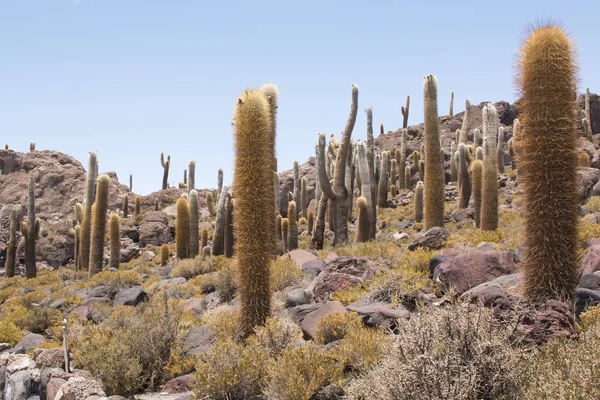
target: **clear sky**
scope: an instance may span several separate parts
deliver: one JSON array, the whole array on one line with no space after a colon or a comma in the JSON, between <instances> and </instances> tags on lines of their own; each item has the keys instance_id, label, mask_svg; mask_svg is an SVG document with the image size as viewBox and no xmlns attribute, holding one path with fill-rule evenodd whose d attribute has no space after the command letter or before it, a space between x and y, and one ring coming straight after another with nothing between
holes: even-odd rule
<instances>
[{"instance_id":1,"label":"clear sky","mask_svg":"<svg viewBox=\"0 0 600 400\"><path fill-rule=\"evenodd\" d=\"M232 129L231 124L235 101L242 91L271 81L279 86L277 153L280 171L291 168L294 159L303 162L313 154L318 131L339 134L348 115L351 84L359 85L359 115L352 138L365 138L365 106L373 106L375 129L383 122L386 131L400 128L402 119L400 108L407 94L411 95L410 124L422 122L422 80L430 72L438 77L440 114L446 114L450 92L455 91L455 112L463 111L467 96L475 105L483 101L516 100L512 77L514 58L524 26L538 18L559 19L568 29L579 50L581 87L600 92L600 55L597 28L600 5L598 0L557 1L507 0L502 2L480 1L410 1L306 0L302 1L150 0L0 0L0 146L7 142L13 150L28 151L30 141L37 142L37 150L54 149L73 155L86 165L88 151L97 150L101 172L115 171L124 184L133 173L135 193L146 194L161 188L160 151L172 156L170 183L179 183L189 160L196 160L197 187L216 187L216 169L224 168L226 183L231 181L233 165Z\"/></svg>"}]
</instances>

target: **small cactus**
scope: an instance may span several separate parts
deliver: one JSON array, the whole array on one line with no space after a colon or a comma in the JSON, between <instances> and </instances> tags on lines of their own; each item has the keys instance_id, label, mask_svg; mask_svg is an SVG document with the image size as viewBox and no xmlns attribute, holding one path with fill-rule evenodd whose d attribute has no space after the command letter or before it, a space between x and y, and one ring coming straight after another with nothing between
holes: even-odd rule
<instances>
[{"instance_id":1,"label":"small cactus","mask_svg":"<svg viewBox=\"0 0 600 400\"><path fill-rule=\"evenodd\" d=\"M123 217L124 218L128 218L128 208L129 206L128 201L128 197L126 194L123 199L122 207Z\"/></svg>"},{"instance_id":2,"label":"small cactus","mask_svg":"<svg viewBox=\"0 0 600 400\"><path fill-rule=\"evenodd\" d=\"M407 128L408 124L409 111L410 103L410 96L407 96L406 100L406 104L405 106L401 106L401 112L403 116L403 128Z\"/></svg>"},{"instance_id":3,"label":"small cactus","mask_svg":"<svg viewBox=\"0 0 600 400\"><path fill-rule=\"evenodd\" d=\"M211 256L211 247L207 245L208 246L203 247L202 252L202 260L203 260Z\"/></svg>"},{"instance_id":4,"label":"small cactus","mask_svg":"<svg viewBox=\"0 0 600 400\"><path fill-rule=\"evenodd\" d=\"M91 244L90 251L89 272L90 276L102 271L104 256L104 248L106 229L106 224L107 220L106 215L108 208L109 185L110 179L108 175L104 174L98 177L97 184L96 196L93 208L93 212L91 232Z\"/></svg>"},{"instance_id":5,"label":"small cactus","mask_svg":"<svg viewBox=\"0 0 600 400\"><path fill-rule=\"evenodd\" d=\"M308 227L307 227L309 236L310 235L312 235L313 228L314 226L314 211L310 210L308 213Z\"/></svg>"},{"instance_id":6,"label":"small cactus","mask_svg":"<svg viewBox=\"0 0 600 400\"><path fill-rule=\"evenodd\" d=\"M130 174L129 179L129 190L131 193L132 189L132 174Z\"/></svg>"},{"instance_id":7,"label":"small cactus","mask_svg":"<svg viewBox=\"0 0 600 400\"><path fill-rule=\"evenodd\" d=\"M581 167L589 168L590 166L590 157L587 151L581 151L578 155L578 166Z\"/></svg>"},{"instance_id":8,"label":"small cactus","mask_svg":"<svg viewBox=\"0 0 600 400\"><path fill-rule=\"evenodd\" d=\"M169 257L169 248L167 244L163 244L161 247L160 258L160 266L163 267L168 263Z\"/></svg>"},{"instance_id":9,"label":"small cactus","mask_svg":"<svg viewBox=\"0 0 600 400\"><path fill-rule=\"evenodd\" d=\"M370 240L370 227L369 214L367 200L362 196L357 199L358 213L355 242L358 243L366 242Z\"/></svg>"},{"instance_id":10,"label":"small cactus","mask_svg":"<svg viewBox=\"0 0 600 400\"><path fill-rule=\"evenodd\" d=\"M483 161L484 157L483 147L477 147L476 152L476 160L480 160Z\"/></svg>"},{"instance_id":11,"label":"small cactus","mask_svg":"<svg viewBox=\"0 0 600 400\"><path fill-rule=\"evenodd\" d=\"M383 208L387 207L388 180L389 173L386 173L386 169L385 166L389 160L389 152L384 151L381 156L380 168L381 174L378 185L378 196L377 205L379 208Z\"/></svg>"},{"instance_id":12,"label":"small cactus","mask_svg":"<svg viewBox=\"0 0 600 400\"><path fill-rule=\"evenodd\" d=\"M276 247L279 247L279 242L283 241L282 240L282 229L281 231L282 216L278 214L276 217L275 235L278 246Z\"/></svg>"},{"instance_id":13,"label":"small cactus","mask_svg":"<svg viewBox=\"0 0 600 400\"><path fill-rule=\"evenodd\" d=\"M415 150L414 150L412 154L412 162L414 167L418 168L419 164L420 155L419 151Z\"/></svg>"},{"instance_id":14,"label":"small cactus","mask_svg":"<svg viewBox=\"0 0 600 400\"><path fill-rule=\"evenodd\" d=\"M35 142L31 142L30 145L30 152L34 152L36 147L36 146Z\"/></svg>"},{"instance_id":15,"label":"small cactus","mask_svg":"<svg viewBox=\"0 0 600 400\"><path fill-rule=\"evenodd\" d=\"M425 162L424 160L420 160L419 163L419 179L422 181L424 181L425 177Z\"/></svg>"},{"instance_id":16,"label":"small cactus","mask_svg":"<svg viewBox=\"0 0 600 400\"><path fill-rule=\"evenodd\" d=\"M483 164L480 159L476 159L472 164L472 177L473 191L474 213L475 224L478 229L480 226L480 222L482 199L483 170ZM481 147L478 148L481 149Z\"/></svg>"},{"instance_id":17,"label":"small cactus","mask_svg":"<svg viewBox=\"0 0 600 400\"><path fill-rule=\"evenodd\" d=\"M476 148L480 146L480 141L481 133L479 129L477 128L473 130L473 144L475 148Z\"/></svg>"},{"instance_id":18,"label":"small cactus","mask_svg":"<svg viewBox=\"0 0 600 400\"><path fill-rule=\"evenodd\" d=\"M423 219L423 204L424 186L422 181L418 181L417 184L415 192L415 221L420 223Z\"/></svg>"},{"instance_id":19,"label":"small cactus","mask_svg":"<svg viewBox=\"0 0 600 400\"><path fill-rule=\"evenodd\" d=\"M590 121L588 118L584 118L581 120L584 131L584 137L589 141L592 143L594 143L593 139L591 125L590 126Z\"/></svg>"},{"instance_id":20,"label":"small cactus","mask_svg":"<svg viewBox=\"0 0 600 400\"><path fill-rule=\"evenodd\" d=\"M198 200L198 192L192 188L189 195L189 207L190 211L189 216L190 225L189 230L189 241L188 254L189 258L194 258L199 255L199 247L200 243L199 238L199 223Z\"/></svg>"},{"instance_id":21,"label":"small cactus","mask_svg":"<svg viewBox=\"0 0 600 400\"><path fill-rule=\"evenodd\" d=\"M407 164L405 167L405 188L409 190L413 189L412 188L411 179L411 170L409 166Z\"/></svg>"},{"instance_id":22,"label":"small cactus","mask_svg":"<svg viewBox=\"0 0 600 400\"><path fill-rule=\"evenodd\" d=\"M110 248L110 256L109 267L118 269L119 264L120 250L120 219L118 214L112 213L109 218L109 226Z\"/></svg>"},{"instance_id":23,"label":"small cactus","mask_svg":"<svg viewBox=\"0 0 600 400\"><path fill-rule=\"evenodd\" d=\"M137 195L135 198L134 205L134 218L136 218L136 219L140 217L141 209L141 196Z\"/></svg>"},{"instance_id":24,"label":"small cactus","mask_svg":"<svg viewBox=\"0 0 600 400\"><path fill-rule=\"evenodd\" d=\"M222 194L223 184L223 171L222 169L218 169L217 184L217 196L216 200L218 201L218 197Z\"/></svg>"},{"instance_id":25,"label":"small cactus","mask_svg":"<svg viewBox=\"0 0 600 400\"><path fill-rule=\"evenodd\" d=\"M397 168L396 160L394 159L391 160L390 175L390 187L396 187L397 179L396 181L397 172L396 174ZM394 193L392 190L391 193Z\"/></svg>"},{"instance_id":26,"label":"small cactus","mask_svg":"<svg viewBox=\"0 0 600 400\"><path fill-rule=\"evenodd\" d=\"M408 141L408 130L403 128L402 132L401 141L400 156L397 161L399 170L399 177L400 189L405 189L405 173L404 169L405 161L407 156L408 148L407 139Z\"/></svg>"},{"instance_id":27,"label":"small cactus","mask_svg":"<svg viewBox=\"0 0 600 400\"><path fill-rule=\"evenodd\" d=\"M155 198L154 205L154 211L159 211L160 207L160 203L158 198Z\"/></svg>"},{"instance_id":28,"label":"small cactus","mask_svg":"<svg viewBox=\"0 0 600 400\"><path fill-rule=\"evenodd\" d=\"M201 231L200 238L201 248L203 249L207 246L208 242L208 228L204 227Z\"/></svg>"},{"instance_id":29,"label":"small cactus","mask_svg":"<svg viewBox=\"0 0 600 400\"><path fill-rule=\"evenodd\" d=\"M177 258L182 259L190 258L189 257L190 210L188 202L185 198L179 198L176 203L176 232L175 234Z\"/></svg>"},{"instance_id":30,"label":"small cactus","mask_svg":"<svg viewBox=\"0 0 600 400\"><path fill-rule=\"evenodd\" d=\"M301 195L300 191L301 191L299 174L299 170L298 161L294 161L293 166L293 199L296 203L297 205L301 204L301 200L300 199Z\"/></svg>"},{"instance_id":31,"label":"small cactus","mask_svg":"<svg viewBox=\"0 0 600 400\"><path fill-rule=\"evenodd\" d=\"M396 185L395 184L391 184L393 185L390 185L390 193L391 199L394 199L397 193Z\"/></svg>"},{"instance_id":32,"label":"small cactus","mask_svg":"<svg viewBox=\"0 0 600 400\"><path fill-rule=\"evenodd\" d=\"M162 190L166 190L168 187L168 176L170 165L170 155L168 156L166 161L165 162L164 155L161 151L161 157L160 155L161 161L161 165L163 168L163 173Z\"/></svg>"}]
</instances>

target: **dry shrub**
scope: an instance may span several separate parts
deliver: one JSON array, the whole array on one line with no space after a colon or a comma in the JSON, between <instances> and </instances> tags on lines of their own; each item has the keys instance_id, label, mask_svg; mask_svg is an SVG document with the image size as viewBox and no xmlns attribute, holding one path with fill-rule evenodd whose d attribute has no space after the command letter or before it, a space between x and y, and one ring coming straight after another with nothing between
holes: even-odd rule
<instances>
[{"instance_id":1,"label":"dry shrub","mask_svg":"<svg viewBox=\"0 0 600 400\"><path fill-rule=\"evenodd\" d=\"M344 338L350 331L358 329L362 326L362 319L356 312L334 312L326 315L321 318L317 326L317 335L316 333L315 341L320 344L327 344Z\"/></svg>"},{"instance_id":2,"label":"dry shrub","mask_svg":"<svg viewBox=\"0 0 600 400\"><path fill-rule=\"evenodd\" d=\"M224 264L221 269L218 270L214 284L215 289L220 298L222 302L228 302L232 300L235 296L237 289L237 269L236 264Z\"/></svg>"},{"instance_id":3,"label":"dry shrub","mask_svg":"<svg viewBox=\"0 0 600 400\"><path fill-rule=\"evenodd\" d=\"M96 274L86 282L86 288L94 288L98 286L108 286L111 296L115 294L120 290L136 285L142 285L142 280L136 271L123 271L103 271Z\"/></svg>"},{"instance_id":4,"label":"dry shrub","mask_svg":"<svg viewBox=\"0 0 600 400\"><path fill-rule=\"evenodd\" d=\"M586 202L583 206L583 210L584 210L586 214L593 213L600 211L600 196L591 196Z\"/></svg>"},{"instance_id":5,"label":"dry shrub","mask_svg":"<svg viewBox=\"0 0 600 400\"><path fill-rule=\"evenodd\" d=\"M255 335L248 339L250 340L254 340L271 356L278 356L286 349L297 344L302 337L302 331L298 325L288 317L283 317L279 318L267 318L265 326L255 328Z\"/></svg>"},{"instance_id":6,"label":"dry shrub","mask_svg":"<svg viewBox=\"0 0 600 400\"><path fill-rule=\"evenodd\" d=\"M496 324L489 310L471 305L453 305L448 307L424 310L407 321L399 321L399 334L392 337L390 345L384 350L384 359L372 369L353 381L348 390L349 399L397 400L446 399L458 400L465 399L518 399L520 352L514 349L511 342L512 328L510 323Z\"/></svg>"},{"instance_id":7,"label":"dry shrub","mask_svg":"<svg viewBox=\"0 0 600 400\"><path fill-rule=\"evenodd\" d=\"M221 305L204 313L201 318L201 322L206 326L210 328L217 338L219 340L225 341L230 340L235 340L240 329L239 318L239 313L238 309L230 305Z\"/></svg>"},{"instance_id":8,"label":"dry shrub","mask_svg":"<svg viewBox=\"0 0 600 400\"><path fill-rule=\"evenodd\" d=\"M354 371L365 371L377 363L381 359L387 340L385 333L380 329L369 328L362 326L358 326L348 331L341 343L334 347L331 351L331 356L342 364L347 369Z\"/></svg>"},{"instance_id":9,"label":"dry shrub","mask_svg":"<svg viewBox=\"0 0 600 400\"><path fill-rule=\"evenodd\" d=\"M29 310L26 316L20 320L16 321L16 325L20 328L34 333L43 334L51 327L60 323L61 317L61 313L57 310L46 307L37 307Z\"/></svg>"},{"instance_id":10,"label":"dry shrub","mask_svg":"<svg viewBox=\"0 0 600 400\"><path fill-rule=\"evenodd\" d=\"M178 260L172 269L170 274L172 278L181 277L188 279L192 278L210 271L210 265L207 263L203 263L203 260L199 257L192 259L184 259Z\"/></svg>"},{"instance_id":11,"label":"dry shrub","mask_svg":"<svg viewBox=\"0 0 600 400\"><path fill-rule=\"evenodd\" d=\"M288 257L279 257L275 262L271 264L270 276L271 280L271 291L279 291L298 282L302 277L301 270L297 267L295 262Z\"/></svg>"}]
</instances>

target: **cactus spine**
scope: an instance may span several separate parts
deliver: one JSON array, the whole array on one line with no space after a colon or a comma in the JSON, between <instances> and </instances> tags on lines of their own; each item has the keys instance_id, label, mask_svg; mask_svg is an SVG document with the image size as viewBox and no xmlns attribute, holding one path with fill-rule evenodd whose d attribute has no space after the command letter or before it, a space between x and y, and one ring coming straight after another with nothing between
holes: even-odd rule
<instances>
[{"instance_id":1,"label":"cactus spine","mask_svg":"<svg viewBox=\"0 0 600 400\"><path fill-rule=\"evenodd\" d=\"M348 206L348 196L351 196L346 187L345 177L346 173L346 165L351 144L351 136L356 120L358 105L358 86L352 85L352 97L350 111L346 124L342 133L342 139L337 154L336 163L336 167L334 171L333 187L327 177L324 160L325 144L325 138L324 134L319 134L319 156L317 161L319 162L319 180L323 191L329 198L332 202L333 206L335 231L334 245L348 242L348 227L347 222L349 213Z\"/></svg>"},{"instance_id":2,"label":"cactus spine","mask_svg":"<svg viewBox=\"0 0 600 400\"><path fill-rule=\"evenodd\" d=\"M123 199L122 210L123 214L123 218L128 218L128 197L126 194Z\"/></svg>"},{"instance_id":3,"label":"cactus spine","mask_svg":"<svg viewBox=\"0 0 600 400\"><path fill-rule=\"evenodd\" d=\"M109 226L110 248L110 254L109 267L118 269L119 264L120 252L120 218L118 214L112 213L109 218Z\"/></svg>"},{"instance_id":4,"label":"cactus spine","mask_svg":"<svg viewBox=\"0 0 600 400\"><path fill-rule=\"evenodd\" d=\"M168 176L170 165L170 155L168 156L166 162L164 159L164 155L161 151L161 165L163 168L163 173L162 190L166 190L168 187Z\"/></svg>"},{"instance_id":5,"label":"cactus spine","mask_svg":"<svg viewBox=\"0 0 600 400\"><path fill-rule=\"evenodd\" d=\"M424 190L424 186L422 181L418 181L417 184L415 192L415 221L418 222L422 222L423 218L423 202Z\"/></svg>"},{"instance_id":6,"label":"cactus spine","mask_svg":"<svg viewBox=\"0 0 600 400\"><path fill-rule=\"evenodd\" d=\"M79 257L79 262L80 268L87 271L89 268L91 235L92 206L94 201L94 195L96 176L97 156L95 152L90 152L86 180L85 191L84 216L81 227L81 233Z\"/></svg>"},{"instance_id":7,"label":"cactus spine","mask_svg":"<svg viewBox=\"0 0 600 400\"><path fill-rule=\"evenodd\" d=\"M195 189L195 166L196 164L194 160L189 161L188 169L189 171L188 176L188 180L189 180L188 184L188 188L190 191Z\"/></svg>"},{"instance_id":8,"label":"cactus spine","mask_svg":"<svg viewBox=\"0 0 600 400\"><path fill-rule=\"evenodd\" d=\"M15 272L17 241L16 233L17 229L17 216L16 209L13 205L10 212L9 227L9 240L7 246L7 251L5 265L6 278L14 277Z\"/></svg>"},{"instance_id":9,"label":"cactus spine","mask_svg":"<svg viewBox=\"0 0 600 400\"><path fill-rule=\"evenodd\" d=\"M470 131L472 122L471 119L471 104L470 99L466 99L465 104L465 112L464 112L462 125L460 129L460 136L458 139L459 143L467 144L468 139L468 135Z\"/></svg>"},{"instance_id":10,"label":"cactus spine","mask_svg":"<svg viewBox=\"0 0 600 400\"><path fill-rule=\"evenodd\" d=\"M304 177L301 180L300 201L301 214L305 219L307 216L307 208L306 199L307 195L306 193L307 179L308 178Z\"/></svg>"},{"instance_id":11,"label":"cactus spine","mask_svg":"<svg viewBox=\"0 0 600 400\"><path fill-rule=\"evenodd\" d=\"M295 201L291 201L288 205L288 210L289 232L288 238L289 242L289 250L293 250L298 248L298 230L297 211L297 207Z\"/></svg>"},{"instance_id":12,"label":"cactus spine","mask_svg":"<svg viewBox=\"0 0 600 400\"><path fill-rule=\"evenodd\" d=\"M410 103L410 96L407 96L405 106L401 106L401 112L403 116L403 128L407 128L408 124L409 111Z\"/></svg>"},{"instance_id":13,"label":"cactus spine","mask_svg":"<svg viewBox=\"0 0 600 400\"><path fill-rule=\"evenodd\" d=\"M436 226L443 227L444 223L444 189L443 160L441 156L441 151L439 135L439 127L437 107L437 79L432 75L428 75L424 81L424 101L425 145L425 183L427 183L424 189L424 230L426 231Z\"/></svg>"},{"instance_id":14,"label":"cactus spine","mask_svg":"<svg viewBox=\"0 0 600 400\"><path fill-rule=\"evenodd\" d=\"M561 28L553 25L544 25L532 31L522 46L520 59L518 63L523 106L520 150L523 156L518 159L526 174L524 182L525 233L527 253L523 263L525 295L531 300L540 302L549 299L572 299L576 287L578 263L577 250L579 209L578 205L576 163L575 105L572 92L576 79L576 69L572 44Z\"/></svg>"},{"instance_id":15,"label":"cactus spine","mask_svg":"<svg viewBox=\"0 0 600 400\"><path fill-rule=\"evenodd\" d=\"M163 244L161 247L161 254L160 252L161 257L160 266L162 267L166 266L167 263L169 258L169 248L167 244Z\"/></svg>"},{"instance_id":16,"label":"cactus spine","mask_svg":"<svg viewBox=\"0 0 600 400\"><path fill-rule=\"evenodd\" d=\"M109 186L110 179L108 175L104 174L98 177L97 184L96 196L93 208L93 212L91 232L91 241L89 267L89 272L90 276L102 271L104 256L104 240L106 232L106 226L107 218Z\"/></svg>"},{"instance_id":17,"label":"cactus spine","mask_svg":"<svg viewBox=\"0 0 600 400\"><path fill-rule=\"evenodd\" d=\"M190 210L189 221L190 219L189 242L188 252L190 258L194 258L198 256L200 248L199 233L199 224L198 201L198 192L192 188L189 195L189 206Z\"/></svg>"},{"instance_id":18,"label":"cactus spine","mask_svg":"<svg viewBox=\"0 0 600 400\"><path fill-rule=\"evenodd\" d=\"M498 195L497 172L495 160L496 158L494 153L491 149L490 140L486 137L483 138L484 154L482 178L482 185L480 221L480 226L483 231L496 230L498 226Z\"/></svg>"},{"instance_id":19,"label":"cactus spine","mask_svg":"<svg viewBox=\"0 0 600 400\"><path fill-rule=\"evenodd\" d=\"M184 259L189 258L190 224L190 208L186 199L182 197L176 201L176 232L175 236L177 257L180 259Z\"/></svg>"},{"instance_id":20,"label":"cactus spine","mask_svg":"<svg viewBox=\"0 0 600 400\"><path fill-rule=\"evenodd\" d=\"M498 171L501 175L505 172L504 157L503 145L504 139L504 127L500 127L498 133L498 141L496 149Z\"/></svg>"},{"instance_id":21,"label":"cactus spine","mask_svg":"<svg viewBox=\"0 0 600 400\"><path fill-rule=\"evenodd\" d=\"M471 184L469 174L467 158L467 149L464 143L460 143L458 147L459 165L458 172L459 194L459 199L458 208L461 209L467 208L468 206L471 195Z\"/></svg>"},{"instance_id":22,"label":"cactus spine","mask_svg":"<svg viewBox=\"0 0 600 400\"><path fill-rule=\"evenodd\" d=\"M368 204L366 199L362 196L357 199L358 213L355 242L358 243L366 242L370 240L370 228L369 217Z\"/></svg>"},{"instance_id":23,"label":"cactus spine","mask_svg":"<svg viewBox=\"0 0 600 400\"><path fill-rule=\"evenodd\" d=\"M238 100L234 120L235 131L234 135L235 147L234 188L253 188L253 190L236 190L236 202L234 210L234 221L236 236L235 252L238 258L241 305L241 324L242 336L246 337L252 333L255 326L264 324L270 313L270 273L269 266L273 252L273 222L274 216L272 203L273 195L273 164L267 161L274 158L271 114L266 97L260 91L245 91ZM263 235L256 235L259 231Z\"/></svg>"},{"instance_id":24,"label":"cactus spine","mask_svg":"<svg viewBox=\"0 0 600 400\"><path fill-rule=\"evenodd\" d=\"M212 255L215 256L224 255L225 215L226 210L225 208L227 195L229 191L229 187L223 186L221 191L217 208L215 222L215 226L213 234Z\"/></svg>"},{"instance_id":25,"label":"cactus spine","mask_svg":"<svg viewBox=\"0 0 600 400\"><path fill-rule=\"evenodd\" d=\"M135 198L134 205L134 218L136 218L136 219L140 217L141 209L141 196L137 195Z\"/></svg>"},{"instance_id":26,"label":"cactus spine","mask_svg":"<svg viewBox=\"0 0 600 400\"><path fill-rule=\"evenodd\" d=\"M235 243L234 236L234 208L235 202L230 193L227 194L225 217L225 221L224 244L224 256L229 258L233 257L234 253L234 247Z\"/></svg>"},{"instance_id":27,"label":"cactus spine","mask_svg":"<svg viewBox=\"0 0 600 400\"><path fill-rule=\"evenodd\" d=\"M453 113L453 105L454 97L454 93L453 91L451 92L449 108L449 112L448 116L451 118L453 118L454 114Z\"/></svg>"}]
</instances>

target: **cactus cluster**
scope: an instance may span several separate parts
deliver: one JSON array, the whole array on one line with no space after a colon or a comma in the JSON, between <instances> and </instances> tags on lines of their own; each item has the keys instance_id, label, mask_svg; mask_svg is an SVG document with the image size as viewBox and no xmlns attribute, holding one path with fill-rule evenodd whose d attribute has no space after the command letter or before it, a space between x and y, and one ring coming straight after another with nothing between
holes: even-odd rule
<instances>
[{"instance_id":1,"label":"cactus cluster","mask_svg":"<svg viewBox=\"0 0 600 400\"><path fill-rule=\"evenodd\" d=\"M168 177L170 165L170 155L168 155L166 160L165 162L164 155L161 151L160 161L161 159L161 165L163 168L162 190L166 190L168 187Z\"/></svg>"}]
</instances>

